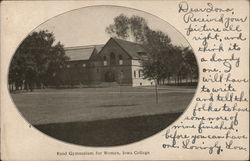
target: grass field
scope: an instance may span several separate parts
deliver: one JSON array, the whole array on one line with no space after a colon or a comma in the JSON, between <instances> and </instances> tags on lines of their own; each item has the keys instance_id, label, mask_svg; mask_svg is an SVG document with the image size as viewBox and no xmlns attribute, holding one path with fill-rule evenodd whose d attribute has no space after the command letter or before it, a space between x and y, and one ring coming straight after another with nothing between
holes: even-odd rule
<instances>
[{"instance_id":1,"label":"grass field","mask_svg":"<svg viewBox=\"0 0 250 161\"><path fill-rule=\"evenodd\" d=\"M39 125L35 125L36 128L50 136L51 136L57 139L65 141L70 143L88 146L111 146L122 145L132 143L143 139L153 135L160 131L164 129L170 124L178 118L181 113L169 113L171 114L166 114L145 116L141 116L126 118L113 119L101 120L86 122L79 122L59 123L45 124Z\"/></svg>"},{"instance_id":2,"label":"grass field","mask_svg":"<svg viewBox=\"0 0 250 161\"><path fill-rule=\"evenodd\" d=\"M150 87L144 88L120 87L108 88L86 88L64 89L50 89L36 90L32 92L12 94L13 100L25 119L41 131L56 138L69 142L82 145L97 146L107 146L125 144L150 136L166 127L174 121L186 108L194 95L195 89L182 87L169 87L159 88L159 103L155 104L155 93L154 88Z\"/></svg>"},{"instance_id":3,"label":"grass field","mask_svg":"<svg viewBox=\"0 0 250 161\"><path fill-rule=\"evenodd\" d=\"M62 89L58 90L54 89L36 90L32 92L16 94L12 94L13 99L19 110L31 124L37 124L60 123L64 122L87 121L102 120L116 118L120 118L138 116L171 113L176 113L183 112L187 106L189 104L194 93L194 89L180 88L159 88L159 103L155 104L155 92L153 88L140 88L122 87L121 92L118 86L114 88L88 88Z\"/></svg>"}]
</instances>

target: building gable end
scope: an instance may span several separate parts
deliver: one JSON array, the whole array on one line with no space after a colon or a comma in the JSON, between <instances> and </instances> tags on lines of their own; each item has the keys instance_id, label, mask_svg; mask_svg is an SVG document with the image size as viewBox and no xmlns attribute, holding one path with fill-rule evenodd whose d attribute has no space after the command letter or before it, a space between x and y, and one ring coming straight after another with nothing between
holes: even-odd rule
<instances>
[{"instance_id":1,"label":"building gable end","mask_svg":"<svg viewBox=\"0 0 250 161\"><path fill-rule=\"evenodd\" d=\"M108 41L103 47L100 51L99 54L101 54L104 49L108 46L111 41L114 41L129 57L129 58L133 59L131 55L117 42L114 40L116 39L110 38Z\"/></svg>"}]
</instances>

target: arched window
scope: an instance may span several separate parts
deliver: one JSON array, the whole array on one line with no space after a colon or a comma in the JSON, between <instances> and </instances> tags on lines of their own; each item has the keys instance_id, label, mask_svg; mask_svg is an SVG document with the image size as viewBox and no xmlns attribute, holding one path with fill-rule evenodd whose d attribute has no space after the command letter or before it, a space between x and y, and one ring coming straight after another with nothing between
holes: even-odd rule
<instances>
[{"instance_id":1,"label":"arched window","mask_svg":"<svg viewBox=\"0 0 250 161\"><path fill-rule=\"evenodd\" d=\"M119 65L122 65L123 63L122 55L119 55Z\"/></svg>"},{"instance_id":2,"label":"arched window","mask_svg":"<svg viewBox=\"0 0 250 161\"><path fill-rule=\"evenodd\" d=\"M103 58L104 62L103 60L104 66L107 66L107 59L105 55Z\"/></svg>"},{"instance_id":3,"label":"arched window","mask_svg":"<svg viewBox=\"0 0 250 161\"><path fill-rule=\"evenodd\" d=\"M110 65L115 65L115 54L112 52L110 55Z\"/></svg>"}]
</instances>

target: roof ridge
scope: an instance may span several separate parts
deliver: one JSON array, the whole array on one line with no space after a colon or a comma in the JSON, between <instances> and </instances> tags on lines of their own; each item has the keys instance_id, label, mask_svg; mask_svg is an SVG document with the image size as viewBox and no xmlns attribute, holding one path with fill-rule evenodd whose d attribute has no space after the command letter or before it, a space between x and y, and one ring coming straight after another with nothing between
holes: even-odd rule
<instances>
[{"instance_id":1,"label":"roof ridge","mask_svg":"<svg viewBox=\"0 0 250 161\"><path fill-rule=\"evenodd\" d=\"M140 44L133 42L121 39L113 38L113 39L122 49L126 51L127 54L128 52L128 56L129 54L132 58L136 58L136 59L140 58L140 56L136 54L132 54L134 53L138 53L138 51L135 51L137 50L131 52L131 48L127 48L127 46L132 46L130 47L135 46L133 47L134 49L137 48L138 50L138 47L144 49L142 44Z\"/></svg>"},{"instance_id":2,"label":"roof ridge","mask_svg":"<svg viewBox=\"0 0 250 161\"><path fill-rule=\"evenodd\" d=\"M85 49L90 48L92 48L98 46L102 46L105 44L98 44L96 45L92 45L80 46L76 46L64 47L64 49L73 49L76 48L74 49L83 48L87 48Z\"/></svg>"}]
</instances>

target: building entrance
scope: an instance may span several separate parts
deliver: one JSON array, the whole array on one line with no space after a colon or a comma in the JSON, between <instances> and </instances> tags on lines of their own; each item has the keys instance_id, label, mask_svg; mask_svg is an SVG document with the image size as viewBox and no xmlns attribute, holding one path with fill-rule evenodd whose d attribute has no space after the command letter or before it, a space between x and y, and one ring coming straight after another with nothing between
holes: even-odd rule
<instances>
[{"instance_id":1,"label":"building entrance","mask_svg":"<svg viewBox=\"0 0 250 161\"><path fill-rule=\"evenodd\" d=\"M105 82L115 82L115 75L114 71L107 71L105 74Z\"/></svg>"}]
</instances>

